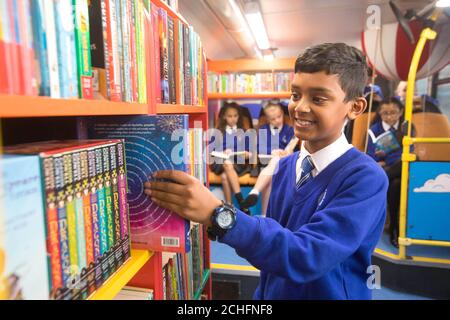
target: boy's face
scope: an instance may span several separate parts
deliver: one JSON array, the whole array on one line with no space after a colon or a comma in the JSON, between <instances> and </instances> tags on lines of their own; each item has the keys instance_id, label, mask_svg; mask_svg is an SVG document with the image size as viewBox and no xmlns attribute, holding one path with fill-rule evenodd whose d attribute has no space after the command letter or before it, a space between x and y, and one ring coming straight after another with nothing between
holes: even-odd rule
<instances>
[{"instance_id":1,"label":"boy's face","mask_svg":"<svg viewBox=\"0 0 450 320\"><path fill-rule=\"evenodd\" d=\"M224 116L225 116L226 123L231 127L236 126L238 122L239 116L238 112L237 110L233 108L228 108L230 109L227 109Z\"/></svg>"},{"instance_id":2,"label":"boy's face","mask_svg":"<svg viewBox=\"0 0 450 320\"><path fill-rule=\"evenodd\" d=\"M265 112L268 123L274 127L280 129L283 127L284 121L284 112L278 107L270 107L265 110Z\"/></svg>"},{"instance_id":3,"label":"boy's face","mask_svg":"<svg viewBox=\"0 0 450 320\"><path fill-rule=\"evenodd\" d=\"M364 111L367 104L366 100L362 97L348 102L344 102L346 94L342 89L337 75L327 75L324 71L313 73L295 73L292 85L292 94L289 106L289 113L294 122L295 135L300 139L306 141L306 147L309 152L313 153L327 146L337 140L340 136L347 118L353 120Z\"/></svg>"},{"instance_id":4,"label":"boy's face","mask_svg":"<svg viewBox=\"0 0 450 320\"><path fill-rule=\"evenodd\" d=\"M390 126L394 126L399 120L401 115L401 111L398 106L392 103L387 103L389 104L382 104L379 112L382 120Z\"/></svg>"}]
</instances>

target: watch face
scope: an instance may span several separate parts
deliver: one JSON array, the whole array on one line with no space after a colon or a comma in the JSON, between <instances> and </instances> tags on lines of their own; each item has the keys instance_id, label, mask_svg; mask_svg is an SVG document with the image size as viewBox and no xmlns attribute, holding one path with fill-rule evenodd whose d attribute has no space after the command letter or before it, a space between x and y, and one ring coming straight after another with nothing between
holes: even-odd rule
<instances>
[{"instance_id":1,"label":"watch face","mask_svg":"<svg viewBox=\"0 0 450 320\"><path fill-rule=\"evenodd\" d=\"M232 224L233 222L233 218L232 213L224 211L226 212L222 212L218 215L217 220L218 225L222 228L225 229L229 228Z\"/></svg>"}]
</instances>

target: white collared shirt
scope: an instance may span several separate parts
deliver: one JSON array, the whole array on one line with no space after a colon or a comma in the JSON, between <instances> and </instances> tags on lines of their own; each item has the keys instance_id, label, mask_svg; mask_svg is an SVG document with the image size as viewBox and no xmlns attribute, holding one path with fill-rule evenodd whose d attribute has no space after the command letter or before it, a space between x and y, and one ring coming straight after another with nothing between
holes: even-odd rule
<instances>
[{"instance_id":1,"label":"white collared shirt","mask_svg":"<svg viewBox=\"0 0 450 320\"><path fill-rule=\"evenodd\" d=\"M227 124L225 131L226 129L226 132L230 135L237 130L237 125L236 125L232 127L228 125Z\"/></svg>"},{"instance_id":2,"label":"white collared shirt","mask_svg":"<svg viewBox=\"0 0 450 320\"><path fill-rule=\"evenodd\" d=\"M312 176L315 177L329 165L353 147L351 144L349 144L344 134L342 134L337 140L324 148L312 154L307 151L304 145L305 142L302 142L302 145L296 165L296 181L298 182L301 177L302 171L301 166L303 159L309 155L315 167L312 172Z\"/></svg>"},{"instance_id":3,"label":"white collared shirt","mask_svg":"<svg viewBox=\"0 0 450 320\"><path fill-rule=\"evenodd\" d=\"M273 137L274 136L281 131L281 128L277 128L277 129L272 125L268 125L270 126L270 130Z\"/></svg>"},{"instance_id":4,"label":"white collared shirt","mask_svg":"<svg viewBox=\"0 0 450 320\"><path fill-rule=\"evenodd\" d=\"M390 125L383 121L382 122L382 126L385 131L388 131L391 127ZM398 130L399 125L399 121L397 121L393 126L395 130Z\"/></svg>"}]
</instances>

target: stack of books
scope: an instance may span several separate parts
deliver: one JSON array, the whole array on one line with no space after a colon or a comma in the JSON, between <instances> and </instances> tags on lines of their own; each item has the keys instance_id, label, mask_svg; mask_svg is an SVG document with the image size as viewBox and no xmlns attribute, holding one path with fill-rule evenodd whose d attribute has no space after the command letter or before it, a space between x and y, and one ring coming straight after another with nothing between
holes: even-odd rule
<instances>
[{"instance_id":1,"label":"stack of books","mask_svg":"<svg viewBox=\"0 0 450 320\"><path fill-rule=\"evenodd\" d=\"M5 153L13 155L35 155L38 161L37 171L33 174L41 179L43 190L34 189L37 201L32 202L35 206L44 203L46 213L41 215L43 229L35 228L30 234L46 233L46 250L49 260L48 269L50 279L48 287L52 299L85 299L105 282L130 256L130 233L127 200L127 185L124 146L121 140L98 141L53 141L5 148ZM12 195L6 199L14 206L5 207L4 212L13 211L15 206L21 201L19 197ZM33 250L45 244L36 241L32 243ZM28 241L26 237L17 241L19 247ZM13 174L8 170L4 170L3 174ZM12 235L7 234L7 238L15 236L12 229Z\"/></svg>"}]
</instances>

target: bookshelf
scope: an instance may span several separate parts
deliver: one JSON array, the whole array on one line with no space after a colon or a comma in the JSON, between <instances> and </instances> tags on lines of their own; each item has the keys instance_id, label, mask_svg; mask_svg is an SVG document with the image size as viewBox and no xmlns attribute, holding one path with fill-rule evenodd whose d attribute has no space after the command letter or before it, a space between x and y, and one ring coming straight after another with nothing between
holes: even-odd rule
<instances>
[{"instance_id":1,"label":"bookshelf","mask_svg":"<svg viewBox=\"0 0 450 320\"><path fill-rule=\"evenodd\" d=\"M96 291L90 296L89 295L88 300L111 300L119 293L122 288L128 284L128 283L147 262L149 261L153 254L152 252L144 250L132 250L130 259L109 279L103 284L101 288Z\"/></svg>"},{"instance_id":2,"label":"bookshelf","mask_svg":"<svg viewBox=\"0 0 450 320\"><path fill-rule=\"evenodd\" d=\"M209 93L208 95L208 99L214 100L231 99L277 99L275 98L284 99L289 99L292 93L288 92L265 92L263 93Z\"/></svg>"},{"instance_id":3,"label":"bookshelf","mask_svg":"<svg viewBox=\"0 0 450 320\"><path fill-rule=\"evenodd\" d=\"M149 32L144 43L151 43L145 46L145 58L149 61L146 72L147 78L147 103L140 103L118 102L106 100L70 99L55 99L47 97L31 96L12 94L0 94L0 123L22 119L27 120L26 124L33 127L33 121L41 120L49 122L49 126L57 118L64 118L63 122L72 125L81 117L104 116L153 115L188 114L189 118L190 129L200 124L204 130L208 130L208 110L206 66L206 58L204 54L202 61L205 65L205 71L202 79L204 84L203 93L204 98L202 105L187 105L179 103L179 93L177 93L177 104L167 104L161 103L158 94L157 80L154 72L158 66L152 62L156 60L155 53L151 48L153 40L157 41L153 32ZM130 259L124 264L99 288L89 296L87 300L112 300L124 286L131 285L154 290L154 300L163 299L162 258L162 253L132 249ZM201 288L195 294L196 300L205 294L210 300L212 296L212 285L210 269L210 245L205 231L203 235L204 251L204 270ZM29 141L33 143L37 138L27 131L27 127L17 126L0 126L0 139L5 136L16 136L19 129L22 137L28 135ZM164 2L159 0L142 0L142 3L149 3L165 10L174 21L189 26L187 21ZM60 139L66 139L68 134L63 135L55 131L51 136L44 134L46 140ZM175 62L175 70L179 69L179 58L176 53ZM175 41L175 53L178 48L178 41ZM209 185L209 180L206 176L206 185ZM145 28L152 27L145 24ZM76 135L69 138L76 139Z\"/></svg>"}]
</instances>

